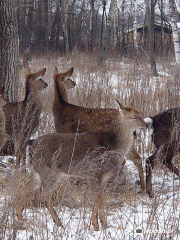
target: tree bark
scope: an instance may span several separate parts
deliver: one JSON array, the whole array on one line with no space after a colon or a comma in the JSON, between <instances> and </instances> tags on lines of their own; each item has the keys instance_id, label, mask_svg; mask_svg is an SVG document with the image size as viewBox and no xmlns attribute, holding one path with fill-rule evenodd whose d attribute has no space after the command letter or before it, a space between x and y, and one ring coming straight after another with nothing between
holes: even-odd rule
<instances>
[{"instance_id":1,"label":"tree bark","mask_svg":"<svg viewBox=\"0 0 180 240\"><path fill-rule=\"evenodd\" d=\"M134 46L137 56L139 55L139 48L138 44L137 29L137 0L134 0L134 14L133 29L133 34L134 42Z\"/></svg>"},{"instance_id":2,"label":"tree bark","mask_svg":"<svg viewBox=\"0 0 180 240\"><path fill-rule=\"evenodd\" d=\"M111 1L108 17L107 21L106 28L103 33L103 40L102 45L98 59L98 66L99 64L99 67L105 58L107 54L108 48L110 44L111 27L112 25L115 13L117 4L117 0L111 0Z\"/></svg>"},{"instance_id":3,"label":"tree bark","mask_svg":"<svg viewBox=\"0 0 180 240\"><path fill-rule=\"evenodd\" d=\"M179 65L180 65L180 47L179 34L177 26L176 13L176 8L175 1L173 0L169 0L169 9L171 21L171 25L173 37L174 47L175 56L176 64Z\"/></svg>"},{"instance_id":4,"label":"tree bark","mask_svg":"<svg viewBox=\"0 0 180 240\"><path fill-rule=\"evenodd\" d=\"M89 46L89 51L92 52L93 52L94 39L94 35L95 19L95 13L94 0L90 0L91 9L90 16L90 31Z\"/></svg>"},{"instance_id":5,"label":"tree bark","mask_svg":"<svg viewBox=\"0 0 180 240\"><path fill-rule=\"evenodd\" d=\"M154 54L154 13L155 5L157 1L155 0L146 0L146 11L148 26L148 38L149 50L149 54L151 69L151 73L153 76L157 76L158 74L157 72L155 59Z\"/></svg>"},{"instance_id":6,"label":"tree bark","mask_svg":"<svg viewBox=\"0 0 180 240\"><path fill-rule=\"evenodd\" d=\"M67 1L63 1L62 4L62 8L64 13L63 14L62 20L63 30L64 38L65 42L65 46L66 54L70 53L69 52L69 41L68 26L68 14L69 4L69 0L65 0Z\"/></svg>"},{"instance_id":7,"label":"tree bark","mask_svg":"<svg viewBox=\"0 0 180 240\"><path fill-rule=\"evenodd\" d=\"M0 72L1 80L0 84L5 87L5 97L9 98L9 101L13 102L18 100L18 92L19 70L19 48L18 39L17 16L17 11L16 0L1 0L0 3Z\"/></svg>"}]
</instances>

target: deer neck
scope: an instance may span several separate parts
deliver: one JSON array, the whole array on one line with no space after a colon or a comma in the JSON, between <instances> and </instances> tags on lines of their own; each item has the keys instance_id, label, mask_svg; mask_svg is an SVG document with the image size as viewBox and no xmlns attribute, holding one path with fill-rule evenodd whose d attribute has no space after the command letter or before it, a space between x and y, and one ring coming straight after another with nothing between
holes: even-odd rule
<instances>
[{"instance_id":1,"label":"deer neck","mask_svg":"<svg viewBox=\"0 0 180 240\"><path fill-rule=\"evenodd\" d=\"M23 101L28 102L32 102L30 103L34 105L33 106L39 109L39 108L42 109L42 103L40 98L40 94L35 85L33 82L27 82L26 85L25 100Z\"/></svg>"},{"instance_id":2,"label":"deer neck","mask_svg":"<svg viewBox=\"0 0 180 240\"><path fill-rule=\"evenodd\" d=\"M130 150L133 144L134 140L133 133L122 117L118 117L115 122L115 126L113 130L114 137L115 141L115 146L116 150L122 151L125 154L127 154Z\"/></svg>"},{"instance_id":3,"label":"deer neck","mask_svg":"<svg viewBox=\"0 0 180 240\"><path fill-rule=\"evenodd\" d=\"M65 88L64 83L60 83L62 82L57 80L57 78L54 82L54 106L57 105L55 106L63 105L68 102L68 99L66 87Z\"/></svg>"}]
</instances>

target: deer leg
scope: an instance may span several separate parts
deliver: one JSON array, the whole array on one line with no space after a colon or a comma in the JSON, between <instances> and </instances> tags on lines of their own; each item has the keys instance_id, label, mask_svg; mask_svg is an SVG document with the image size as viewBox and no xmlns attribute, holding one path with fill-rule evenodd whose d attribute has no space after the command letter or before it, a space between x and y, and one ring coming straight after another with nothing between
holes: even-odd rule
<instances>
[{"instance_id":1,"label":"deer leg","mask_svg":"<svg viewBox=\"0 0 180 240\"><path fill-rule=\"evenodd\" d=\"M145 190L145 184L143 171L142 160L141 158L134 148L133 148L131 152L130 152L128 156L135 165L137 167L139 175L140 180L141 192L144 192Z\"/></svg>"},{"instance_id":2,"label":"deer leg","mask_svg":"<svg viewBox=\"0 0 180 240\"><path fill-rule=\"evenodd\" d=\"M59 219L57 214L53 207L52 202L50 197L49 196L45 198L45 200L46 206L53 219L53 220L57 226L62 226L60 227L64 228L62 223L60 219Z\"/></svg>"},{"instance_id":3,"label":"deer leg","mask_svg":"<svg viewBox=\"0 0 180 240\"><path fill-rule=\"evenodd\" d=\"M154 196L152 189L152 170L155 166L154 158L155 160L154 154L150 156L146 161L146 191L151 198L155 197Z\"/></svg>"},{"instance_id":4,"label":"deer leg","mask_svg":"<svg viewBox=\"0 0 180 240\"><path fill-rule=\"evenodd\" d=\"M16 208L16 213L18 220L22 225L23 223L23 218L22 214L24 209L26 206L27 201L30 197L31 193L31 191L27 191L25 190L21 196L17 207Z\"/></svg>"},{"instance_id":5,"label":"deer leg","mask_svg":"<svg viewBox=\"0 0 180 240\"><path fill-rule=\"evenodd\" d=\"M92 218L92 224L94 228L94 230L98 231L99 230L98 217L99 199L100 201L99 196L99 194L94 194L92 198L93 203Z\"/></svg>"},{"instance_id":6,"label":"deer leg","mask_svg":"<svg viewBox=\"0 0 180 240\"><path fill-rule=\"evenodd\" d=\"M102 194L99 199L99 215L100 221L104 230L105 229L107 228L107 222L105 212L106 202L106 198L105 194Z\"/></svg>"}]
</instances>

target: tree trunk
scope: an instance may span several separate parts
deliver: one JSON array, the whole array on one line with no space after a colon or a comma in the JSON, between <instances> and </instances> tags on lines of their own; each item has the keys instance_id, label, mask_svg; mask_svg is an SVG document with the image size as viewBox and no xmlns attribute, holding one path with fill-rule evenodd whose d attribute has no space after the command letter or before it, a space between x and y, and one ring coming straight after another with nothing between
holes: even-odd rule
<instances>
[{"instance_id":1,"label":"tree trunk","mask_svg":"<svg viewBox=\"0 0 180 240\"><path fill-rule=\"evenodd\" d=\"M123 0L121 8L122 12L122 16L121 23L122 21L121 30L121 52L123 56L125 52L125 0Z\"/></svg>"},{"instance_id":2,"label":"tree trunk","mask_svg":"<svg viewBox=\"0 0 180 240\"><path fill-rule=\"evenodd\" d=\"M9 98L9 101L13 102L18 100L18 92L19 70L19 50L18 39L17 16L17 11L16 0L1 0L0 3L0 72L1 80L0 84L4 86L5 88L5 96Z\"/></svg>"},{"instance_id":3,"label":"tree trunk","mask_svg":"<svg viewBox=\"0 0 180 240\"><path fill-rule=\"evenodd\" d=\"M135 51L138 57L139 53L138 39L137 32L137 0L134 0L134 15L133 30L134 45L134 47Z\"/></svg>"},{"instance_id":4,"label":"tree trunk","mask_svg":"<svg viewBox=\"0 0 180 240\"><path fill-rule=\"evenodd\" d=\"M102 17L101 30L101 39L100 48L102 48L103 38L104 24L104 20L106 8L106 1L104 0L103 3L103 12Z\"/></svg>"},{"instance_id":5,"label":"tree trunk","mask_svg":"<svg viewBox=\"0 0 180 240\"><path fill-rule=\"evenodd\" d=\"M69 41L68 26L68 15L69 1L67 0L65 1L63 1L62 6L63 12L62 10L63 14L62 21L63 27L63 31L65 43L65 46L66 54L70 53L69 52Z\"/></svg>"},{"instance_id":6,"label":"tree trunk","mask_svg":"<svg viewBox=\"0 0 180 240\"><path fill-rule=\"evenodd\" d=\"M111 1L108 17L105 31L103 33L103 41L102 45L98 59L98 65L100 65L105 58L107 54L108 48L110 44L111 27L112 25L115 13L117 4L117 0L111 0Z\"/></svg>"},{"instance_id":7,"label":"tree trunk","mask_svg":"<svg viewBox=\"0 0 180 240\"><path fill-rule=\"evenodd\" d=\"M50 30L49 21L49 12L48 14L49 7L48 0L44 0L44 15L45 31L45 52L48 53L49 49L49 34Z\"/></svg>"},{"instance_id":8,"label":"tree trunk","mask_svg":"<svg viewBox=\"0 0 180 240\"><path fill-rule=\"evenodd\" d=\"M89 51L92 52L93 52L94 39L94 35L95 19L95 13L94 0L90 0L91 7L90 18L90 31L89 46Z\"/></svg>"},{"instance_id":9,"label":"tree trunk","mask_svg":"<svg viewBox=\"0 0 180 240\"><path fill-rule=\"evenodd\" d=\"M146 11L148 27L148 38L149 50L149 54L151 69L151 73L153 76L157 76L158 75L157 73L156 64L154 56L154 10L156 2L156 0L146 0Z\"/></svg>"},{"instance_id":10,"label":"tree trunk","mask_svg":"<svg viewBox=\"0 0 180 240\"><path fill-rule=\"evenodd\" d=\"M116 49L118 42L118 12L117 1L116 3L114 17L114 48Z\"/></svg>"},{"instance_id":11,"label":"tree trunk","mask_svg":"<svg viewBox=\"0 0 180 240\"><path fill-rule=\"evenodd\" d=\"M171 21L171 25L173 37L174 46L175 56L176 64L179 65L180 65L180 48L179 35L177 25L176 14L176 10L175 12L176 8L175 1L173 0L169 0L169 9Z\"/></svg>"}]
</instances>

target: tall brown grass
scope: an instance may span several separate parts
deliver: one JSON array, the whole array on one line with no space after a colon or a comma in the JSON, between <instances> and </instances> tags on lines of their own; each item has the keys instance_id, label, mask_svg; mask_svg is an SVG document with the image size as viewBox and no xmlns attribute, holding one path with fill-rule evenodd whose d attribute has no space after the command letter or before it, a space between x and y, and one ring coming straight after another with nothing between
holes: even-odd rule
<instances>
[{"instance_id":1,"label":"tall brown grass","mask_svg":"<svg viewBox=\"0 0 180 240\"><path fill-rule=\"evenodd\" d=\"M91 229L91 218L89 209L91 205L90 197L87 193L87 186L82 183L79 185L68 182L61 188L57 189L54 196L54 200L57 204L58 213L65 225L65 231L53 225L52 221L46 209L33 208L24 211L25 225L25 229L23 232L16 229L16 219L14 209L13 196L12 192L20 191L17 182L13 180L1 184L1 222L0 235L1 239L29 239L30 235L35 239L98 239L135 239L134 230L140 225L145 230L150 229L161 230L163 224L165 230L174 230L169 233L152 233L144 232L144 239L176 239L179 232L179 219L177 219L177 212L180 206L178 201L179 195L179 185L173 174L169 172L161 166L153 170L156 177L154 183L156 194L155 200L150 200L145 194L139 194L139 187L136 183L138 175L135 169L126 166L117 179L112 180L109 184L107 192L107 213L109 225L113 227L95 234ZM75 68L72 79L77 82L77 87L69 91L69 96L70 102L79 106L88 107L96 107L117 108L115 97L126 104L133 97L135 101L135 108L139 109L144 116L150 116L169 108L180 106L179 90L180 88L180 79L174 79L174 68L170 66L170 60L161 60L158 64L159 77L151 78L150 69L146 59L139 62L134 60L124 59L122 62L117 59L109 59L101 70L97 68L95 55L87 55L77 52L67 57L62 56L57 59L49 56L47 59L34 59L29 63L32 70L39 69L43 67L47 67L47 73L44 79L49 85L48 89L43 93L42 98L44 106L38 133L40 135L55 131L51 109L53 96L53 84L52 73L55 66L62 72L71 67ZM136 144L136 146L144 161L153 150L153 146L144 141L146 137L142 135ZM24 73L22 69L21 76L21 86L19 94L20 99L23 99L24 89L23 85ZM167 206L171 210L167 216L166 212ZM73 222L77 223L75 227Z\"/></svg>"}]
</instances>

